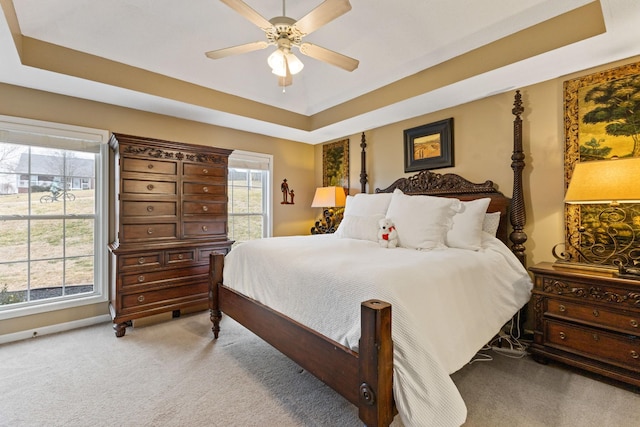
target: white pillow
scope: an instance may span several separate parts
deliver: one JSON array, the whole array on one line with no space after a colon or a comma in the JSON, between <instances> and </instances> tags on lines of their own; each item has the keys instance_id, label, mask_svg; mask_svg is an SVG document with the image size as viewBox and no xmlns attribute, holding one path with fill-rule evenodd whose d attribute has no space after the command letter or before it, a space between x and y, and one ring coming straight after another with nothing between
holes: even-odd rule
<instances>
[{"instance_id":1,"label":"white pillow","mask_svg":"<svg viewBox=\"0 0 640 427\"><path fill-rule=\"evenodd\" d=\"M385 216L381 214L376 215L365 216L351 215L345 215L339 225L335 233L336 236L340 238L349 238L361 240L367 240L377 242L378 240L377 236L379 227L378 221Z\"/></svg>"},{"instance_id":2,"label":"white pillow","mask_svg":"<svg viewBox=\"0 0 640 427\"><path fill-rule=\"evenodd\" d=\"M364 193L360 193L353 196L347 196L344 213L345 216L348 215L367 216L380 214L385 216L392 197L391 193L368 194Z\"/></svg>"},{"instance_id":3,"label":"white pillow","mask_svg":"<svg viewBox=\"0 0 640 427\"><path fill-rule=\"evenodd\" d=\"M447 233L453 223L453 216L462 209L462 204L459 199L428 196L409 196L396 189L393 194L386 216L393 221L398 234L399 246L412 249L428 250L446 247L445 241Z\"/></svg>"},{"instance_id":4,"label":"white pillow","mask_svg":"<svg viewBox=\"0 0 640 427\"><path fill-rule=\"evenodd\" d=\"M486 232L496 237L500 222L500 212L489 213L485 214L483 225L483 231Z\"/></svg>"},{"instance_id":5,"label":"white pillow","mask_svg":"<svg viewBox=\"0 0 640 427\"><path fill-rule=\"evenodd\" d=\"M455 248L474 250L480 249L482 240L483 224L486 212L491 200L489 197L470 201L462 202L463 209L453 217L453 227L447 232L446 242L447 246Z\"/></svg>"}]
</instances>

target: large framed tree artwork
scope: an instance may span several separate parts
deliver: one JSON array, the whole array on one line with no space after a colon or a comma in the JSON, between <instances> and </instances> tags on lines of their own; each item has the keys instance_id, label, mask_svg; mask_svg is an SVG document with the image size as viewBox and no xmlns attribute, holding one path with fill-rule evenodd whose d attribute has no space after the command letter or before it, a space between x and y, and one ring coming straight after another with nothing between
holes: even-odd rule
<instances>
[{"instance_id":1,"label":"large framed tree artwork","mask_svg":"<svg viewBox=\"0 0 640 427\"><path fill-rule=\"evenodd\" d=\"M640 62L626 65L564 82L565 142L565 153L564 170L566 191L576 162L608 160L612 158L640 157ZM565 204L565 252L560 257L570 261L585 262L610 267L634 267L640 263L640 204L621 204L614 209L607 205L581 205Z\"/></svg>"}]
</instances>

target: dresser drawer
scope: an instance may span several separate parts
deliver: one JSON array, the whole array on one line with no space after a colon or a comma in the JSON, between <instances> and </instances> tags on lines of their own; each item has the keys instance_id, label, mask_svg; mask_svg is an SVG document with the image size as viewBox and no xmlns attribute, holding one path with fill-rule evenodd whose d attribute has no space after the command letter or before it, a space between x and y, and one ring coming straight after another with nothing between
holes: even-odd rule
<instances>
[{"instance_id":1,"label":"dresser drawer","mask_svg":"<svg viewBox=\"0 0 640 427\"><path fill-rule=\"evenodd\" d=\"M221 253L226 255L230 249L229 245L222 247L214 247L200 248L198 251L198 260L201 262L209 262L211 253ZM231 242L228 243L231 244Z\"/></svg>"},{"instance_id":2,"label":"dresser drawer","mask_svg":"<svg viewBox=\"0 0 640 427\"><path fill-rule=\"evenodd\" d=\"M209 183L205 183L183 182L183 195L202 195L217 196L214 200L226 201L226 185L222 185Z\"/></svg>"},{"instance_id":3,"label":"dresser drawer","mask_svg":"<svg viewBox=\"0 0 640 427\"><path fill-rule=\"evenodd\" d=\"M149 252L147 253L142 253L134 255L124 255L120 256L120 265L122 269L146 268L153 267L159 267L161 264L161 252Z\"/></svg>"},{"instance_id":4,"label":"dresser drawer","mask_svg":"<svg viewBox=\"0 0 640 427\"><path fill-rule=\"evenodd\" d=\"M177 212L177 202L139 201L122 201L122 216L140 216L144 217L155 216L176 216Z\"/></svg>"},{"instance_id":5,"label":"dresser drawer","mask_svg":"<svg viewBox=\"0 0 640 427\"><path fill-rule=\"evenodd\" d=\"M190 263L195 261L195 254L196 252L194 248L189 250L167 251L167 264L173 264L171 265L186 263Z\"/></svg>"},{"instance_id":6,"label":"dresser drawer","mask_svg":"<svg viewBox=\"0 0 640 427\"><path fill-rule=\"evenodd\" d=\"M132 172L151 173L173 175L177 175L177 166L175 162L167 161L151 160L130 158L124 157L122 160L122 171L127 172Z\"/></svg>"},{"instance_id":7,"label":"dresser drawer","mask_svg":"<svg viewBox=\"0 0 640 427\"><path fill-rule=\"evenodd\" d=\"M563 350L572 352L615 365L640 372L640 340L634 336L620 335L604 332L591 328L585 328L553 321L545 321L545 340L547 345L559 348Z\"/></svg>"},{"instance_id":8,"label":"dresser drawer","mask_svg":"<svg viewBox=\"0 0 640 427\"><path fill-rule=\"evenodd\" d=\"M552 299L547 299L547 314L568 319L569 320L581 321L599 325L610 328L614 328L622 332L628 332L634 334L640 334L639 326L640 320L640 316L634 313L627 313L622 311L616 312L592 306L586 306L569 302Z\"/></svg>"},{"instance_id":9,"label":"dresser drawer","mask_svg":"<svg viewBox=\"0 0 640 427\"><path fill-rule=\"evenodd\" d=\"M183 204L183 215L217 215L221 216L226 217L227 209L227 204L218 202L194 201L185 201Z\"/></svg>"},{"instance_id":10,"label":"dresser drawer","mask_svg":"<svg viewBox=\"0 0 640 427\"><path fill-rule=\"evenodd\" d=\"M176 182L167 181L153 181L141 180L123 179L122 193L141 194L166 195L176 195Z\"/></svg>"},{"instance_id":11,"label":"dresser drawer","mask_svg":"<svg viewBox=\"0 0 640 427\"><path fill-rule=\"evenodd\" d=\"M184 222L184 237L193 238L202 237L206 237L214 235L226 235L226 222L220 221L202 221L198 222Z\"/></svg>"},{"instance_id":12,"label":"dresser drawer","mask_svg":"<svg viewBox=\"0 0 640 427\"><path fill-rule=\"evenodd\" d=\"M124 224L122 227L122 234L119 238L123 241L138 241L162 239L173 239L177 238L177 227L176 223L156 223L152 224Z\"/></svg>"},{"instance_id":13,"label":"dresser drawer","mask_svg":"<svg viewBox=\"0 0 640 427\"><path fill-rule=\"evenodd\" d=\"M208 283L205 281L196 283L170 288L124 295L121 295L121 302L123 310L154 304L168 305L175 301L177 303L187 299L196 300L202 298L206 298L208 294Z\"/></svg>"},{"instance_id":14,"label":"dresser drawer","mask_svg":"<svg viewBox=\"0 0 640 427\"><path fill-rule=\"evenodd\" d=\"M220 178L222 177L226 177L227 172L226 167L218 166L209 164L187 163L185 162L183 165L183 176L214 177Z\"/></svg>"},{"instance_id":15,"label":"dresser drawer","mask_svg":"<svg viewBox=\"0 0 640 427\"><path fill-rule=\"evenodd\" d=\"M161 286L175 279L186 279L197 276L201 276L205 277L208 273L209 265L199 265L195 266L182 268L167 268L162 270L150 271L142 273L130 274L123 275L122 280L122 286L125 287L145 285L146 286Z\"/></svg>"}]
</instances>

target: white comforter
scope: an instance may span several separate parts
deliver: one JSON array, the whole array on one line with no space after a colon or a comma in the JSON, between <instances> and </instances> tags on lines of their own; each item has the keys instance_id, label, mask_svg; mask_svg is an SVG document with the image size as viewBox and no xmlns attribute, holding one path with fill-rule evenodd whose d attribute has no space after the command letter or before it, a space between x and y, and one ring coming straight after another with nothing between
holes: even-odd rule
<instances>
[{"instance_id":1,"label":"white comforter","mask_svg":"<svg viewBox=\"0 0 640 427\"><path fill-rule=\"evenodd\" d=\"M263 239L244 243L235 248L225 257L224 284L261 302L348 347L357 349L360 332L360 303L373 297L392 303L392 336L394 343L394 398L404 426L459 426L466 420L466 406L449 375L464 366L530 298L531 282L527 272L507 247L485 232L481 251L454 249L420 251L401 248L385 249L370 241L341 238L332 235L298 236Z\"/></svg>"}]
</instances>

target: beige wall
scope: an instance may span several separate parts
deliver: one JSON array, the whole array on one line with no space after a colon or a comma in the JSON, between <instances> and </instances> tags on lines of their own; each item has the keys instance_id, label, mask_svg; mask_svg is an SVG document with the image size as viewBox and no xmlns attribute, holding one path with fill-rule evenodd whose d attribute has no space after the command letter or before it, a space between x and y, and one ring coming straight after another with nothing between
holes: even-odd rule
<instances>
[{"instance_id":1,"label":"beige wall","mask_svg":"<svg viewBox=\"0 0 640 427\"><path fill-rule=\"evenodd\" d=\"M309 208L315 187L322 184L322 145L313 146L129 109L0 84L0 114L78 125L137 135L274 154L274 235L306 234L321 210ZM367 149L368 192L387 186L399 177L412 175L403 173L403 130L450 117L454 117L454 143L455 167L436 171L442 173L453 171L475 182L492 179L504 194L510 195L512 191L511 151L513 136L513 91L386 126L366 131ZM525 110L522 116L524 148L527 164L523 176L525 192L528 265L552 260L551 248L564 240L563 191L564 134L563 123L563 81L639 60L639 57L626 60L527 87L521 88ZM13 332L100 315L107 313L106 303L95 306L2 322L0 334ZM345 136L350 138L350 193L360 192L360 134ZM285 177L296 194L296 205L279 205L280 183Z\"/></svg>"},{"instance_id":2,"label":"beige wall","mask_svg":"<svg viewBox=\"0 0 640 427\"><path fill-rule=\"evenodd\" d=\"M314 220L315 211L310 206L315 188L314 177L315 153L311 145L174 118L151 113L23 88L0 83L0 115L12 116L103 129L113 132L205 145L264 153L273 155L273 190L274 194L273 217L273 235L308 234ZM15 333L108 314L108 307L106 303L0 321L0 335ZM296 191L295 205L280 205L280 185L283 178L287 178L290 188Z\"/></svg>"},{"instance_id":3,"label":"beige wall","mask_svg":"<svg viewBox=\"0 0 640 427\"><path fill-rule=\"evenodd\" d=\"M367 142L367 170L370 178L367 192L371 193L376 188L385 188L398 178L413 175L404 173L403 146L403 130L448 118L454 117L454 145L455 167L435 170L439 173L455 172L474 182L483 182L488 179L493 180L504 194L510 196L512 192L513 172L511 168L511 155L513 136L513 91L378 128L365 131ZM640 60L636 57L526 87L520 89L524 106L523 121L523 141L526 165L523 175L527 221L525 228L528 238L526 244L528 266L543 261L554 261L551 251L553 246L564 241L563 184L564 152L564 140L563 81ZM360 193L360 134L350 135L350 194ZM316 183L322 184L322 146L316 146Z\"/></svg>"}]
</instances>

